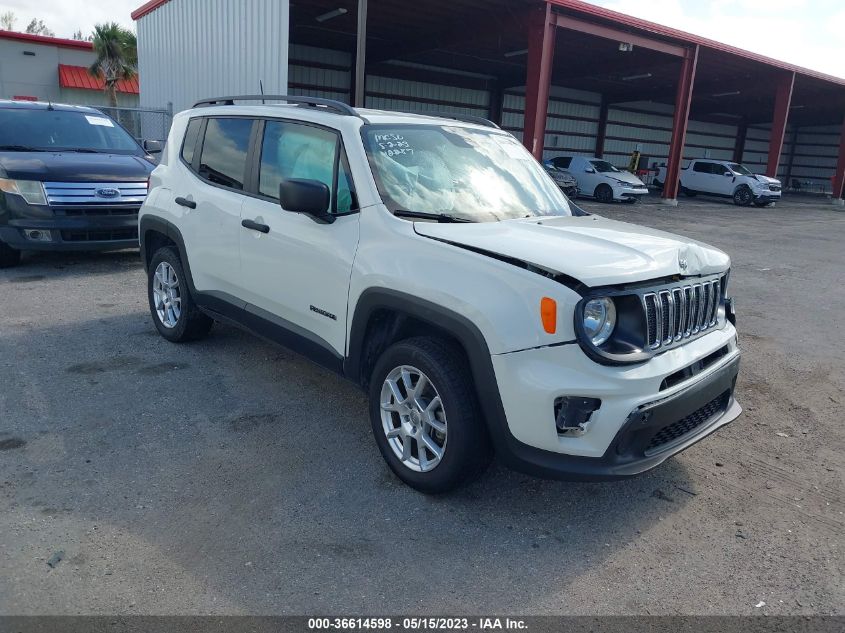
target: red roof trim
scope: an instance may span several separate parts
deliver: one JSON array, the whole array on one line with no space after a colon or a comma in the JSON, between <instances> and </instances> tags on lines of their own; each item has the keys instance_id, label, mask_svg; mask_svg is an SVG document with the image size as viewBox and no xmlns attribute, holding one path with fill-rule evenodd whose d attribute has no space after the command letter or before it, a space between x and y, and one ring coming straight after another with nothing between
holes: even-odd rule
<instances>
[{"instance_id":1,"label":"red roof trim","mask_svg":"<svg viewBox=\"0 0 845 633\"><path fill-rule=\"evenodd\" d=\"M656 35L676 39L688 44L695 44L733 55L818 79L845 86L845 79L795 65L713 40L692 34L584 2L580 0L545 0L554 6L575 11L595 17L609 20L621 25L646 31Z\"/></svg>"},{"instance_id":2,"label":"red roof trim","mask_svg":"<svg viewBox=\"0 0 845 633\"><path fill-rule=\"evenodd\" d=\"M0 30L0 39L6 39L30 42L36 44L56 46L58 47L88 50L93 50L93 43L86 41L58 38L17 32Z\"/></svg>"},{"instance_id":3,"label":"red roof trim","mask_svg":"<svg viewBox=\"0 0 845 633\"><path fill-rule=\"evenodd\" d=\"M104 82L102 78L95 78L90 75L87 68L78 66L60 64L58 67L59 79L59 83L62 88L67 88L93 90L103 90L104 86ZM130 94L139 94L139 84L137 75L129 80L118 80L116 87L118 92Z\"/></svg>"},{"instance_id":4,"label":"red roof trim","mask_svg":"<svg viewBox=\"0 0 845 633\"><path fill-rule=\"evenodd\" d=\"M150 13L159 7L170 1L171 0L150 0L131 13L131 19L136 20Z\"/></svg>"}]
</instances>

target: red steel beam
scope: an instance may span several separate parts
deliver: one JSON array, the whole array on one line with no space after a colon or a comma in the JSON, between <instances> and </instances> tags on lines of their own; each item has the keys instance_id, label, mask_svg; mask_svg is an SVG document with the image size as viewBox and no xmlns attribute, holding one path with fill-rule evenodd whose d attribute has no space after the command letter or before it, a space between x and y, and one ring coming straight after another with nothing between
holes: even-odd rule
<instances>
[{"instance_id":1,"label":"red steel beam","mask_svg":"<svg viewBox=\"0 0 845 633\"><path fill-rule=\"evenodd\" d=\"M606 134L608 114L608 100L606 96L602 95L596 140L595 156L599 158L603 158L606 138Z\"/></svg>"},{"instance_id":2,"label":"red steel beam","mask_svg":"<svg viewBox=\"0 0 845 633\"><path fill-rule=\"evenodd\" d=\"M739 123L737 133L733 156L733 161L737 163L742 163L746 143L748 122L744 117Z\"/></svg>"},{"instance_id":3,"label":"red steel beam","mask_svg":"<svg viewBox=\"0 0 845 633\"><path fill-rule=\"evenodd\" d=\"M678 192L680 165L683 158L683 154L697 66L700 46L696 46L688 50L682 61L675 103L672 133L667 164L667 173L663 191L663 198L667 200L676 200Z\"/></svg>"},{"instance_id":4,"label":"red steel beam","mask_svg":"<svg viewBox=\"0 0 845 633\"><path fill-rule=\"evenodd\" d=\"M795 73L791 72L780 76L776 87L775 104L771 134L766 175L770 177L776 177L778 172L780 157L783 147L785 134L790 108L795 79Z\"/></svg>"},{"instance_id":5,"label":"red steel beam","mask_svg":"<svg viewBox=\"0 0 845 633\"><path fill-rule=\"evenodd\" d=\"M538 160L542 160L545 141L546 122L555 44L556 29L550 5L546 2L540 10L532 12L529 18L529 34L526 81L526 96L523 144Z\"/></svg>"},{"instance_id":6,"label":"red steel beam","mask_svg":"<svg viewBox=\"0 0 845 633\"><path fill-rule=\"evenodd\" d=\"M629 43L635 46L679 57L683 57L686 51L685 47L658 39L607 26L603 26L595 23L560 14L554 14L555 23L558 27L572 30L623 43Z\"/></svg>"},{"instance_id":7,"label":"red steel beam","mask_svg":"<svg viewBox=\"0 0 845 633\"><path fill-rule=\"evenodd\" d=\"M845 198L845 120L843 120L837 164L833 182L833 199Z\"/></svg>"}]
</instances>

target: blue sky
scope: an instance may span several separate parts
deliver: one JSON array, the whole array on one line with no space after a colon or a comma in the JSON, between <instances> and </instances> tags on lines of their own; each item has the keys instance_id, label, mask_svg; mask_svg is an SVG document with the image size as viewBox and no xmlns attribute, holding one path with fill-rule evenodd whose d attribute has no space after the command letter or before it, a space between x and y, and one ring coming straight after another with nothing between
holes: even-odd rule
<instances>
[{"instance_id":1,"label":"blue sky","mask_svg":"<svg viewBox=\"0 0 845 633\"><path fill-rule=\"evenodd\" d=\"M724 42L765 55L845 78L845 0L590 0L595 4ZM142 4L143 0L0 0L0 13L10 10L18 15L18 28L22 30L32 17L43 19L58 36L68 37L78 28L88 33L96 22L115 21L131 27L130 12Z\"/></svg>"}]
</instances>

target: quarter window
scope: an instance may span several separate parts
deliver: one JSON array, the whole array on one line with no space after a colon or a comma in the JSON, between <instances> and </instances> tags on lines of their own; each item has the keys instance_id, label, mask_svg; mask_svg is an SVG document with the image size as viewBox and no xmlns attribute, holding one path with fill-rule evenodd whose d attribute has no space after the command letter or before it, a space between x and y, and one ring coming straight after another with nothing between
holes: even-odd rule
<instances>
[{"instance_id":1,"label":"quarter window","mask_svg":"<svg viewBox=\"0 0 845 633\"><path fill-rule=\"evenodd\" d=\"M197 140L202 122L202 118L195 118L190 120L186 130L181 154L183 159L188 165L192 165Z\"/></svg>"},{"instance_id":2,"label":"quarter window","mask_svg":"<svg viewBox=\"0 0 845 633\"><path fill-rule=\"evenodd\" d=\"M344 213L357 208L352 180L345 157L341 155L341 148L338 135L334 132L313 126L277 121L267 121L264 128L259 177L259 194L278 200L279 186L283 179L293 178L315 180L327 185L331 193L331 211L338 213Z\"/></svg>"},{"instance_id":3,"label":"quarter window","mask_svg":"<svg viewBox=\"0 0 845 633\"><path fill-rule=\"evenodd\" d=\"M713 164L705 162L696 162L693 169L696 172L709 174L714 173Z\"/></svg>"},{"instance_id":4,"label":"quarter window","mask_svg":"<svg viewBox=\"0 0 845 633\"><path fill-rule=\"evenodd\" d=\"M235 189L242 190L244 186L247 153L253 120L238 118L209 118L202 147L199 171L199 176L212 183Z\"/></svg>"}]
</instances>

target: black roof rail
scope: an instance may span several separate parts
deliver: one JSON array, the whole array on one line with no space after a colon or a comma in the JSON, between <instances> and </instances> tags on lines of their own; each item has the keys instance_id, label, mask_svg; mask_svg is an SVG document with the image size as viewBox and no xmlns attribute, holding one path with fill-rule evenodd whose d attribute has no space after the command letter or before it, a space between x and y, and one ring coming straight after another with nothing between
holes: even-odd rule
<instances>
[{"instance_id":1,"label":"black roof rail","mask_svg":"<svg viewBox=\"0 0 845 633\"><path fill-rule=\"evenodd\" d=\"M439 112L421 112L422 115L456 120L480 125L497 129L501 129L499 125L485 118L471 115Z\"/></svg>"},{"instance_id":2,"label":"black roof rail","mask_svg":"<svg viewBox=\"0 0 845 633\"><path fill-rule=\"evenodd\" d=\"M315 97L284 95L237 95L212 98L201 100L194 104L194 108L205 106L222 105L234 105L236 101L284 101L288 103L312 107L323 107L338 114L361 118L357 111L350 106L340 101Z\"/></svg>"}]
</instances>

